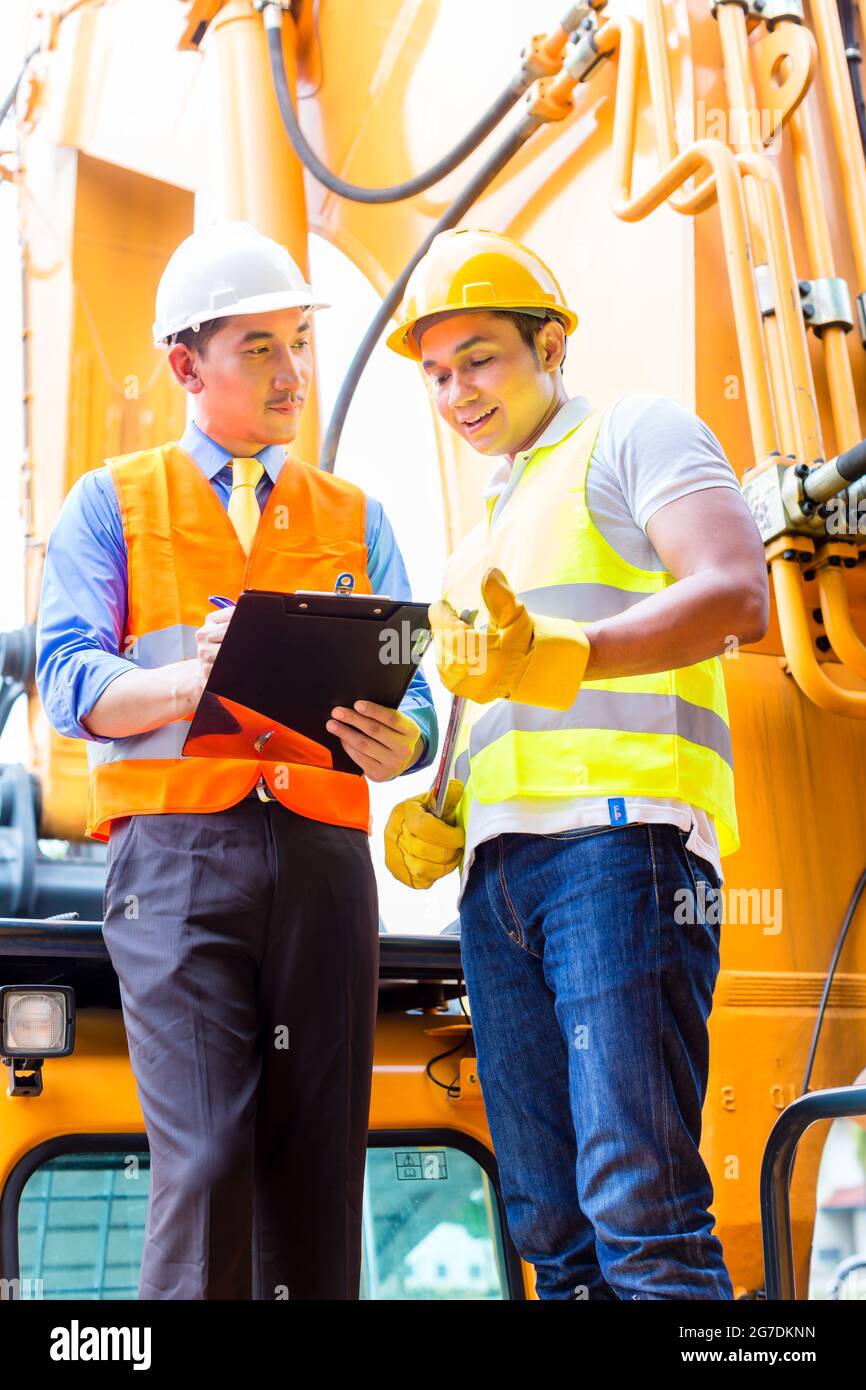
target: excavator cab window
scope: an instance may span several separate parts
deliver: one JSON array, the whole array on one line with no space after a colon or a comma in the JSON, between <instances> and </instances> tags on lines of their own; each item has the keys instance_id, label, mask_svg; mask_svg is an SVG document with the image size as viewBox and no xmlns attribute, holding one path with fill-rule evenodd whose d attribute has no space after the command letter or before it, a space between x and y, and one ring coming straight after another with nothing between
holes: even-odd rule
<instances>
[{"instance_id":1,"label":"excavator cab window","mask_svg":"<svg viewBox=\"0 0 866 1390\"><path fill-rule=\"evenodd\" d=\"M849 1118L836 1118L830 1126L824 1143L817 1179L816 1210L809 1276L808 1299L813 1300L866 1300L866 1122Z\"/></svg>"},{"instance_id":2,"label":"excavator cab window","mask_svg":"<svg viewBox=\"0 0 866 1390\"><path fill-rule=\"evenodd\" d=\"M364 1197L362 1300L500 1300L523 1296L517 1259L505 1239L494 1165L486 1151L452 1130L444 1143L437 1134L401 1133L370 1133ZM17 1297L30 1299L136 1300L150 1180L149 1154L138 1136L100 1136L74 1137L75 1149L63 1152L52 1142L53 1155L41 1161L37 1150L28 1176L23 1174L17 1204L4 1197L3 1224L16 1223L18 1252Z\"/></svg>"}]
</instances>

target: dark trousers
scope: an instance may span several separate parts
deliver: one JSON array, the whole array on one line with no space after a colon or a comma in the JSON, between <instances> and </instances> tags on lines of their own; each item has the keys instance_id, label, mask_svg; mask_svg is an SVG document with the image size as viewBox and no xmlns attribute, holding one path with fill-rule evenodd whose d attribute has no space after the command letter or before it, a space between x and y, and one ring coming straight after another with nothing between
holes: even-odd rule
<instances>
[{"instance_id":1,"label":"dark trousers","mask_svg":"<svg viewBox=\"0 0 866 1390\"><path fill-rule=\"evenodd\" d=\"M104 939L118 977L130 1054L151 1152L151 1183L139 1299L358 1299L361 1253L361 1219L378 983L378 896L366 833L313 821L272 802L247 799L221 813L143 814L112 822L104 905Z\"/></svg>"}]
</instances>

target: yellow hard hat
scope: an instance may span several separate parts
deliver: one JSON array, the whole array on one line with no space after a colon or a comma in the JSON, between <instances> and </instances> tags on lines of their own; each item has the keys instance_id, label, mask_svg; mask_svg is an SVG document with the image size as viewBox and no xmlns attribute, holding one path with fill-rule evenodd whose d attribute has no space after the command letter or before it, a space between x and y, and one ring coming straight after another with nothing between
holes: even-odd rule
<instances>
[{"instance_id":1,"label":"yellow hard hat","mask_svg":"<svg viewBox=\"0 0 866 1390\"><path fill-rule=\"evenodd\" d=\"M485 229L468 228L444 231L435 237L429 249L410 275L403 303L404 319L386 340L388 346L399 354L418 361L422 356L413 332L420 319L447 311L514 310L555 314L563 320L566 334L573 332L578 322L577 315L565 305L561 288L548 266L528 247L501 234Z\"/></svg>"}]
</instances>

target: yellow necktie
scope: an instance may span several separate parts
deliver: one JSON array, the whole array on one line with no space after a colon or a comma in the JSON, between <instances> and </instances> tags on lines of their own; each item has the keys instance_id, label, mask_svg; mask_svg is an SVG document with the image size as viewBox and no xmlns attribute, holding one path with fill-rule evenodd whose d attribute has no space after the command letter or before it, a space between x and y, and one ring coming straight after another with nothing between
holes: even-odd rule
<instances>
[{"instance_id":1,"label":"yellow necktie","mask_svg":"<svg viewBox=\"0 0 866 1390\"><path fill-rule=\"evenodd\" d=\"M246 555L250 554L261 514L256 494L256 487L263 474L264 465L257 458L234 458L232 462L232 490L228 505L228 514Z\"/></svg>"}]
</instances>

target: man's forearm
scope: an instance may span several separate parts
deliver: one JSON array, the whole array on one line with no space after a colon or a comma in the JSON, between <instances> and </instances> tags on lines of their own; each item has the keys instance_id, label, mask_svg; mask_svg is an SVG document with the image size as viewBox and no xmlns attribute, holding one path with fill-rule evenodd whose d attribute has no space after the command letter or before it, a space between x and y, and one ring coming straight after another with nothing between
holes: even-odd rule
<instances>
[{"instance_id":1,"label":"man's forearm","mask_svg":"<svg viewBox=\"0 0 866 1390\"><path fill-rule=\"evenodd\" d=\"M712 569L682 578L666 589L650 596L610 619L583 625L591 647L584 680L592 680L644 674L686 666L720 654L735 644L758 641L766 629L765 604L759 586L749 587Z\"/></svg>"},{"instance_id":2,"label":"man's forearm","mask_svg":"<svg viewBox=\"0 0 866 1390\"><path fill-rule=\"evenodd\" d=\"M131 665L129 671L112 680L81 722L90 732L103 737L123 737L147 732L193 713L200 697L202 687L201 666L198 658L190 658L161 667L146 669Z\"/></svg>"}]
</instances>

